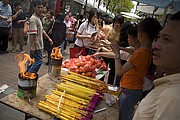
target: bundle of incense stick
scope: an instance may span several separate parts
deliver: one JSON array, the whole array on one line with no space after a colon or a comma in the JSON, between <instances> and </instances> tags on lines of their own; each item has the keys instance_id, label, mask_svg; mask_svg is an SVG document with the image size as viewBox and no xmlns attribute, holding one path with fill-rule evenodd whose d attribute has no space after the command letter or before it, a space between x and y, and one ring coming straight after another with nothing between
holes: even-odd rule
<instances>
[{"instance_id":1,"label":"bundle of incense stick","mask_svg":"<svg viewBox=\"0 0 180 120\"><path fill-rule=\"evenodd\" d=\"M82 75L69 71L69 74L61 74L62 80L67 81L69 81L80 85L83 86L93 89L100 93L104 93L108 91L108 85L102 81L98 80L94 78L89 77Z\"/></svg>"},{"instance_id":2,"label":"bundle of incense stick","mask_svg":"<svg viewBox=\"0 0 180 120\"><path fill-rule=\"evenodd\" d=\"M53 90L51 95L47 95L45 96L46 100L45 101L41 101L37 104L39 109L59 118L63 120L88 120L92 119L92 114L89 112L92 112L101 98L104 96L102 92L107 90L106 85L106 84L101 81L88 77L84 76L71 72L67 75L62 75L62 81L56 85L56 90Z\"/></svg>"}]
</instances>

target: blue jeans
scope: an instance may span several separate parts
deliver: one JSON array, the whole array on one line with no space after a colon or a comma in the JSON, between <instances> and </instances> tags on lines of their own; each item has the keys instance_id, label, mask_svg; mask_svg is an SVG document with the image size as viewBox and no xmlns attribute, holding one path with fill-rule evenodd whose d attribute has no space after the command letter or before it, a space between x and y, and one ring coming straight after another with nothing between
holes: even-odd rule
<instances>
[{"instance_id":1,"label":"blue jeans","mask_svg":"<svg viewBox=\"0 0 180 120\"><path fill-rule=\"evenodd\" d=\"M134 90L126 89L122 88L121 90L120 99L120 118L118 119L123 120L132 120L133 117L134 107L138 102L139 101L140 101L143 91L144 90Z\"/></svg>"},{"instance_id":2,"label":"blue jeans","mask_svg":"<svg viewBox=\"0 0 180 120\"><path fill-rule=\"evenodd\" d=\"M60 46L61 48L61 53L64 53L65 48L65 44L67 44L66 40L64 41L63 42Z\"/></svg>"},{"instance_id":3,"label":"blue jeans","mask_svg":"<svg viewBox=\"0 0 180 120\"><path fill-rule=\"evenodd\" d=\"M34 51L30 51L30 57L35 59L35 61L32 65L27 67L27 72L30 72L37 73L43 62L43 58L42 51L40 50L36 50Z\"/></svg>"}]
</instances>

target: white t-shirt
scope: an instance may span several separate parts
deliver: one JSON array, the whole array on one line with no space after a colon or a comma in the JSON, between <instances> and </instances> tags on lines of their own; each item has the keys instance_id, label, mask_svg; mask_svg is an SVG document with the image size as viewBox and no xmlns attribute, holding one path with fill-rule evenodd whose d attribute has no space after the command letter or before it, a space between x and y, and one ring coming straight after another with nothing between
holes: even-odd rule
<instances>
[{"instance_id":1,"label":"white t-shirt","mask_svg":"<svg viewBox=\"0 0 180 120\"><path fill-rule=\"evenodd\" d=\"M86 20L85 22L81 24L78 30L78 33L82 35L91 35L91 34L96 32L96 27L92 25L92 24L87 22ZM75 44L81 47L83 47L83 43L84 43L85 48L86 47L89 47L90 43L91 43L90 40L86 39L84 39L77 38L75 42ZM83 42L81 41L83 40Z\"/></svg>"},{"instance_id":2,"label":"white t-shirt","mask_svg":"<svg viewBox=\"0 0 180 120\"><path fill-rule=\"evenodd\" d=\"M132 55L129 53L122 50L118 51L120 52L120 59L122 60L126 60L127 62Z\"/></svg>"},{"instance_id":3,"label":"white t-shirt","mask_svg":"<svg viewBox=\"0 0 180 120\"><path fill-rule=\"evenodd\" d=\"M71 21L66 22L65 20L63 21L66 25L66 33L67 33L71 32L67 29L70 28L72 24Z\"/></svg>"}]
</instances>

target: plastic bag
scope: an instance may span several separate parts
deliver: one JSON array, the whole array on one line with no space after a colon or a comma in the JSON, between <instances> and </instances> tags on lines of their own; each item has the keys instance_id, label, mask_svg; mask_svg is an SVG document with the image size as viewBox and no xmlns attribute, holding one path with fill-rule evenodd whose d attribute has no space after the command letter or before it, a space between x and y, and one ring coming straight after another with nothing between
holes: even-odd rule
<instances>
[{"instance_id":1,"label":"plastic bag","mask_svg":"<svg viewBox=\"0 0 180 120\"><path fill-rule=\"evenodd\" d=\"M116 102L116 100L115 96L112 95L108 93L106 93L104 94L105 102L106 102L108 106L113 106Z\"/></svg>"}]
</instances>

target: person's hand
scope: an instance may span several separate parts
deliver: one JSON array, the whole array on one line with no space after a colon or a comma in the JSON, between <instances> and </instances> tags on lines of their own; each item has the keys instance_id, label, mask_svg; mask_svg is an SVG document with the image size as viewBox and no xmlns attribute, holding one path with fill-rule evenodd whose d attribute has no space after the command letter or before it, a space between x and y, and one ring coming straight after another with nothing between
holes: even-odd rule
<instances>
[{"instance_id":1,"label":"person's hand","mask_svg":"<svg viewBox=\"0 0 180 120\"><path fill-rule=\"evenodd\" d=\"M8 23L12 22L12 21L11 17L9 20L8 18L6 22L8 22Z\"/></svg>"},{"instance_id":2,"label":"person's hand","mask_svg":"<svg viewBox=\"0 0 180 120\"><path fill-rule=\"evenodd\" d=\"M110 44L110 46L112 50L115 54L119 54L120 49L117 42L114 42Z\"/></svg>"},{"instance_id":3,"label":"person's hand","mask_svg":"<svg viewBox=\"0 0 180 120\"><path fill-rule=\"evenodd\" d=\"M18 19L17 24L19 24L23 21L19 20Z\"/></svg>"},{"instance_id":4,"label":"person's hand","mask_svg":"<svg viewBox=\"0 0 180 120\"><path fill-rule=\"evenodd\" d=\"M101 40L102 43L108 45L112 44L111 43L111 42L105 39L106 40Z\"/></svg>"},{"instance_id":5,"label":"person's hand","mask_svg":"<svg viewBox=\"0 0 180 120\"><path fill-rule=\"evenodd\" d=\"M97 53L93 54L93 57L97 58L101 57L101 56L100 52L95 52Z\"/></svg>"},{"instance_id":6,"label":"person's hand","mask_svg":"<svg viewBox=\"0 0 180 120\"><path fill-rule=\"evenodd\" d=\"M19 9L17 13L17 15L19 15L24 12L23 11L22 9Z\"/></svg>"},{"instance_id":7,"label":"person's hand","mask_svg":"<svg viewBox=\"0 0 180 120\"><path fill-rule=\"evenodd\" d=\"M31 46L30 49L30 51L35 52L35 46Z\"/></svg>"},{"instance_id":8,"label":"person's hand","mask_svg":"<svg viewBox=\"0 0 180 120\"><path fill-rule=\"evenodd\" d=\"M97 17L94 21L95 25L98 25L98 20Z\"/></svg>"},{"instance_id":9,"label":"person's hand","mask_svg":"<svg viewBox=\"0 0 180 120\"><path fill-rule=\"evenodd\" d=\"M8 19L7 17L0 15L0 18L5 21L9 20Z\"/></svg>"},{"instance_id":10,"label":"person's hand","mask_svg":"<svg viewBox=\"0 0 180 120\"><path fill-rule=\"evenodd\" d=\"M87 40L88 39L92 39L91 35L86 35Z\"/></svg>"}]
</instances>

